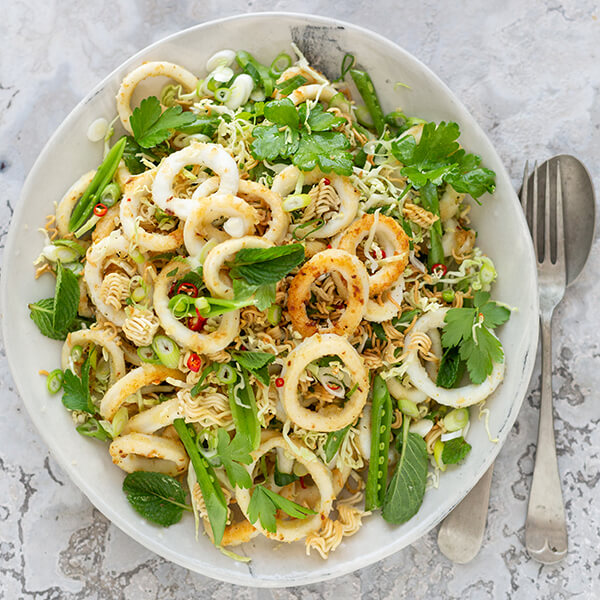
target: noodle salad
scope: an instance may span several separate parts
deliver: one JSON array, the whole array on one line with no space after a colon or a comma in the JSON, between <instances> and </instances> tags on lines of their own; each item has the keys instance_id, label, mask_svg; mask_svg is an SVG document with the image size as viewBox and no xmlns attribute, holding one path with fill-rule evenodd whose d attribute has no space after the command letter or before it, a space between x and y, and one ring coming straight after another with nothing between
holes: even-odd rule
<instances>
[{"instance_id":1,"label":"noodle salad","mask_svg":"<svg viewBox=\"0 0 600 600\"><path fill-rule=\"evenodd\" d=\"M369 74L356 66L353 55L344 56L340 77L332 82L312 67L294 45L295 59L283 52L268 66L244 51L221 50L208 60L204 79L171 62L147 62L124 77L116 98L117 118L110 124L100 118L91 125L87 137L104 145L103 163L76 180L47 219L36 274L55 277L55 296L30 304L31 317L43 335L62 342L61 367L45 374L50 395L60 393L79 433L107 444L113 463L126 472L122 489L134 509L149 521L165 527L179 522L187 509L220 551L237 560L250 560L230 549L259 535L281 542L301 541L324 558L361 527L364 517L378 511L389 524L405 523L419 511L427 487L436 486L439 475L468 456L469 406L482 405L504 378L504 352L493 330L508 320L511 310L489 297L496 274L492 260L481 252L468 216L472 201L494 191L495 174L460 146L458 124L429 122L397 111L384 115ZM132 108L132 96L139 82L160 75L172 82Z\"/></svg>"}]
</instances>

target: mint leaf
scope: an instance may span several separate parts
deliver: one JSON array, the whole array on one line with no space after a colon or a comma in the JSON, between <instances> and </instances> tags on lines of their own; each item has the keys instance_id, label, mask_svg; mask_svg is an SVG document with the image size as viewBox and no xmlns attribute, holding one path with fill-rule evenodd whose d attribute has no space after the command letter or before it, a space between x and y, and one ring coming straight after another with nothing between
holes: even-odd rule
<instances>
[{"instance_id":1,"label":"mint leaf","mask_svg":"<svg viewBox=\"0 0 600 600\"><path fill-rule=\"evenodd\" d=\"M275 302L276 298L276 287L275 282L271 284L265 284L258 287L254 295L256 309L263 311L269 308Z\"/></svg>"},{"instance_id":2,"label":"mint leaf","mask_svg":"<svg viewBox=\"0 0 600 600\"><path fill-rule=\"evenodd\" d=\"M268 371L268 365L274 361L275 356L269 353L245 351L243 352L232 353L232 359L238 362L243 367L255 375L258 380L265 385L269 385L270 378Z\"/></svg>"},{"instance_id":3,"label":"mint leaf","mask_svg":"<svg viewBox=\"0 0 600 600\"><path fill-rule=\"evenodd\" d=\"M53 328L58 331L66 330L75 318L77 314L80 295L78 277L71 271L64 268L60 262L57 265L57 274L54 303L54 310L52 324Z\"/></svg>"},{"instance_id":4,"label":"mint leaf","mask_svg":"<svg viewBox=\"0 0 600 600\"><path fill-rule=\"evenodd\" d=\"M455 464L464 459L471 449L471 445L466 442L462 436L449 440L444 443L444 447L442 453L442 462L445 464Z\"/></svg>"},{"instance_id":5,"label":"mint leaf","mask_svg":"<svg viewBox=\"0 0 600 600\"><path fill-rule=\"evenodd\" d=\"M458 348L454 346L455 347L448 348L444 353L441 360L436 381L437 386L449 389L454 387L457 383L462 375L464 368L460 368L464 364L461 361Z\"/></svg>"},{"instance_id":6,"label":"mint leaf","mask_svg":"<svg viewBox=\"0 0 600 600\"><path fill-rule=\"evenodd\" d=\"M38 301L38 302L29 304L30 313L30 317L37 326L43 335L52 339L61 340L65 340L68 333L67 329L61 330L56 330L53 325L54 305L54 298L49 298Z\"/></svg>"},{"instance_id":7,"label":"mint leaf","mask_svg":"<svg viewBox=\"0 0 600 600\"><path fill-rule=\"evenodd\" d=\"M130 118L130 123L136 142L143 148L151 148L159 144L164 141L171 135L172 131L182 126L189 125L196 120L196 116L190 112L183 113L181 106L177 105L170 107L161 113L161 106L159 100L154 96L143 99L139 106L134 110Z\"/></svg>"},{"instance_id":8,"label":"mint leaf","mask_svg":"<svg viewBox=\"0 0 600 600\"><path fill-rule=\"evenodd\" d=\"M84 363L81 370L81 377L78 377L74 372L67 368L64 372L62 403L69 410L86 412L93 415L96 413L96 408L91 399L89 387L89 374L91 366L90 361L90 354Z\"/></svg>"},{"instance_id":9,"label":"mint leaf","mask_svg":"<svg viewBox=\"0 0 600 600\"><path fill-rule=\"evenodd\" d=\"M244 248L237 253L233 261L229 262L230 274L233 278L243 279L247 284L257 286L276 283L304 260L304 247L300 244L289 244L289 245L266 248Z\"/></svg>"},{"instance_id":10,"label":"mint leaf","mask_svg":"<svg viewBox=\"0 0 600 600\"><path fill-rule=\"evenodd\" d=\"M124 480L122 488L133 508L147 520L162 526L167 527L180 521L184 509L188 508L185 503L186 497L185 491L179 482L172 477L161 473L138 471L127 475Z\"/></svg>"}]
</instances>

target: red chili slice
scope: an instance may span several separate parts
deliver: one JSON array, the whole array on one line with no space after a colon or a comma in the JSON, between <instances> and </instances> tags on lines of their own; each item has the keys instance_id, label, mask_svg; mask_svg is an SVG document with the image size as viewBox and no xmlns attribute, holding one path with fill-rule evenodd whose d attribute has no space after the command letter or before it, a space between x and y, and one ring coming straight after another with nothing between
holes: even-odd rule
<instances>
[{"instance_id":1,"label":"red chili slice","mask_svg":"<svg viewBox=\"0 0 600 600\"><path fill-rule=\"evenodd\" d=\"M279 377L277 379L276 377L275 383L276 387L283 387L284 383L285 383L283 378Z\"/></svg>"},{"instance_id":2,"label":"red chili slice","mask_svg":"<svg viewBox=\"0 0 600 600\"><path fill-rule=\"evenodd\" d=\"M194 298L198 297L198 288L194 284L185 282L180 284L177 288L177 294L185 294Z\"/></svg>"},{"instance_id":3,"label":"red chili slice","mask_svg":"<svg viewBox=\"0 0 600 600\"><path fill-rule=\"evenodd\" d=\"M199 355L195 353L191 353L187 361L187 367L191 370L189 371L198 372L202 365L202 360Z\"/></svg>"},{"instance_id":4,"label":"red chili slice","mask_svg":"<svg viewBox=\"0 0 600 600\"><path fill-rule=\"evenodd\" d=\"M197 332L202 331L207 319L201 315L198 309L196 307L196 317L188 317L187 322L187 327L193 331Z\"/></svg>"},{"instance_id":5,"label":"red chili slice","mask_svg":"<svg viewBox=\"0 0 600 600\"><path fill-rule=\"evenodd\" d=\"M447 268L444 264L438 263L437 263L432 266L431 272L432 270L432 273L436 273L436 271L441 271L441 277L445 276L447 272Z\"/></svg>"},{"instance_id":6,"label":"red chili slice","mask_svg":"<svg viewBox=\"0 0 600 600\"><path fill-rule=\"evenodd\" d=\"M375 249L372 249L370 253L370 254L372 258L377 260L377 253ZM385 250L381 248L380 250L381 254L381 258L383 259L387 257Z\"/></svg>"},{"instance_id":7,"label":"red chili slice","mask_svg":"<svg viewBox=\"0 0 600 600\"><path fill-rule=\"evenodd\" d=\"M94 206L93 211L94 215L100 217L104 216L107 212L108 211L108 207L104 204L103 203L99 203Z\"/></svg>"},{"instance_id":8,"label":"red chili slice","mask_svg":"<svg viewBox=\"0 0 600 600\"><path fill-rule=\"evenodd\" d=\"M324 185L330 185L330 181L329 179L325 177L322 181L323 181Z\"/></svg>"},{"instance_id":9,"label":"red chili slice","mask_svg":"<svg viewBox=\"0 0 600 600\"><path fill-rule=\"evenodd\" d=\"M341 386L337 384L327 384L327 387L332 390L336 391L339 390Z\"/></svg>"},{"instance_id":10,"label":"red chili slice","mask_svg":"<svg viewBox=\"0 0 600 600\"><path fill-rule=\"evenodd\" d=\"M305 488L307 487L304 481L304 476L301 476L299 480L300 484L303 489L307 489Z\"/></svg>"}]
</instances>

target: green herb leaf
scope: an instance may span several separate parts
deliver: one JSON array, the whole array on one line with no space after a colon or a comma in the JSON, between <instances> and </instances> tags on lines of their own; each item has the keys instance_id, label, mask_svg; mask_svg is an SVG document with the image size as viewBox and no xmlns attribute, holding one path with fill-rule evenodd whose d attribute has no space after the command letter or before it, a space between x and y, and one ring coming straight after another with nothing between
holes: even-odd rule
<instances>
[{"instance_id":1,"label":"green herb leaf","mask_svg":"<svg viewBox=\"0 0 600 600\"><path fill-rule=\"evenodd\" d=\"M95 415L96 409L91 399L89 387L89 374L91 366L91 358L92 354L90 353L83 365L81 371L81 377L78 377L74 372L69 369L64 371L62 403L68 410L86 412Z\"/></svg>"},{"instance_id":2,"label":"green herb leaf","mask_svg":"<svg viewBox=\"0 0 600 600\"><path fill-rule=\"evenodd\" d=\"M260 160L274 161L279 158L286 159L293 155L298 149L300 137L297 131L288 129L281 131L277 125L262 125L254 128L252 133L255 137L251 144L251 150L254 157Z\"/></svg>"},{"instance_id":3,"label":"green herb leaf","mask_svg":"<svg viewBox=\"0 0 600 600\"><path fill-rule=\"evenodd\" d=\"M470 444L466 442L462 436L449 440L444 443L444 447L442 453L442 462L445 464L455 464L463 460L472 448Z\"/></svg>"},{"instance_id":4,"label":"green herb leaf","mask_svg":"<svg viewBox=\"0 0 600 600\"><path fill-rule=\"evenodd\" d=\"M279 471L278 465L276 461L274 472L274 481L277 486L283 487L290 484L299 479L299 477L293 473L287 473Z\"/></svg>"},{"instance_id":5,"label":"green herb leaf","mask_svg":"<svg viewBox=\"0 0 600 600\"><path fill-rule=\"evenodd\" d=\"M53 328L57 331L62 331L67 329L75 318L77 314L80 295L78 277L71 271L64 268L60 262L57 265L57 274L54 303L54 310L52 324Z\"/></svg>"},{"instance_id":6,"label":"green herb leaf","mask_svg":"<svg viewBox=\"0 0 600 600\"><path fill-rule=\"evenodd\" d=\"M281 510L293 518L304 519L308 516L316 514L313 510L304 507L273 492L262 485L258 485L254 489L248 508L248 518L251 523L255 523L259 520L262 527L271 533L275 533L277 528L276 521L276 513L278 509Z\"/></svg>"},{"instance_id":7,"label":"green herb leaf","mask_svg":"<svg viewBox=\"0 0 600 600\"><path fill-rule=\"evenodd\" d=\"M329 433L326 441L323 448L325 455L326 462L329 463L333 458L338 451L341 446L343 441L347 434L350 428L350 425L348 425L340 430ZM349 397L352 394L348 394Z\"/></svg>"},{"instance_id":8,"label":"green herb leaf","mask_svg":"<svg viewBox=\"0 0 600 600\"><path fill-rule=\"evenodd\" d=\"M274 361L275 357L273 354L263 352L241 351L240 352L232 353L232 359L237 361L240 365L255 375L255 377L265 385L269 385L270 379L268 371L268 365Z\"/></svg>"},{"instance_id":9,"label":"green herb leaf","mask_svg":"<svg viewBox=\"0 0 600 600\"><path fill-rule=\"evenodd\" d=\"M54 304L54 298L49 298L38 301L38 302L29 304L30 313L30 317L37 326L43 335L52 339L60 340L64 340L68 334L68 330L56 330L53 326Z\"/></svg>"},{"instance_id":10,"label":"green herb leaf","mask_svg":"<svg viewBox=\"0 0 600 600\"><path fill-rule=\"evenodd\" d=\"M283 96L287 96L296 89L301 86L307 83L309 81L301 75L297 75L275 85L276 89L278 89Z\"/></svg>"},{"instance_id":11,"label":"green herb leaf","mask_svg":"<svg viewBox=\"0 0 600 600\"><path fill-rule=\"evenodd\" d=\"M320 104L317 104L309 109L306 102L300 105L298 112L301 122L305 124L306 127L312 131L327 131L346 122L344 118L340 117L336 117L333 113L325 111L324 107Z\"/></svg>"},{"instance_id":12,"label":"green herb leaf","mask_svg":"<svg viewBox=\"0 0 600 600\"><path fill-rule=\"evenodd\" d=\"M147 168L141 159L143 154L149 158L156 160L156 157L148 150L141 147L132 136L126 136L126 142L122 157L129 171L134 175L144 172Z\"/></svg>"},{"instance_id":13,"label":"green herb leaf","mask_svg":"<svg viewBox=\"0 0 600 600\"><path fill-rule=\"evenodd\" d=\"M189 125L196 120L196 116L190 112L183 113L180 105L171 106L161 113L160 101L154 96L143 99L139 106L134 110L130 118L130 123L136 142L143 148L151 148L166 140L172 132L182 126Z\"/></svg>"},{"instance_id":14,"label":"green herb leaf","mask_svg":"<svg viewBox=\"0 0 600 600\"><path fill-rule=\"evenodd\" d=\"M437 386L449 389L454 387L459 380L464 368L460 358L458 348L456 347L450 347L443 354L436 381Z\"/></svg>"},{"instance_id":15,"label":"green herb leaf","mask_svg":"<svg viewBox=\"0 0 600 600\"><path fill-rule=\"evenodd\" d=\"M309 171L319 166L322 171L326 173L333 171L341 175L348 176L352 174L353 158L349 152L350 142L342 132L316 132L309 136L303 134L297 151L293 157L293 163L304 171Z\"/></svg>"},{"instance_id":16,"label":"green herb leaf","mask_svg":"<svg viewBox=\"0 0 600 600\"><path fill-rule=\"evenodd\" d=\"M261 425L258 419L258 411L254 391L250 383L248 371L242 368L243 385L240 386L235 383L228 385L229 401L231 411L236 431L249 440L251 451L257 449L260 444L261 432Z\"/></svg>"},{"instance_id":17,"label":"green herb leaf","mask_svg":"<svg viewBox=\"0 0 600 600\"><path fill-rule=\"evenodd\" d=\"M83 436L95 438L101 441L107 441L112 440L111 435L106 431L102 425L95 417L90 418L84 423L76 427L76 430Z\"/></svg>"},{"instance_id":18,"label":"green herb leaf","mask_svg":"<svg viewBox=\"0 0 600 600\"><path fill-rule=\"evenodd\" d=\"M298 111L290 98L283 98L285 99L271 101L265 104L264 115L269 121L280 126L287 126L293 129L298 129L300 119Z\"/></svg>"},{"instance_id":19,"label":"green herb leaf","mask_svg":"<svg viewBox=\"0 0 600 600\"><path fill-rule=\"evenodd\" d=\"M304 247L300 244L291 244L283 246L277 246L269 248L244 248L237 253L233 261L229 263L231 277L244 279L248 284L257 286L275 283L284 277L304 260Z\"/></svg>"},{"instance_id":20,"label":"green herb leaf","mask_svg":"<svg viewBox=\"0 0 600 600\"><path fill-rule=\"evenodd\" d=\"M217 432L217 453L227 474L229 481L233 487L248 488L252 486L252 480L249 473L243 465L251 464L252 460L250 453L252 449L248 438L238 432L232 440L226 430L220 428Z\"/></svg>"},{"instance_id":21,"label":"green herb leaf","mask_svg":"<svg viewBox=\"0 0 600 600\"><path fill-rule=\"evenodd\" d=\"M172 477L161 473L139 471L128 474L123 481L123 490L133 508L147 520L162 526L167 527L180 521L184 509L188 508L185 502L186 497L184 489L178 481Z\"/></svg>"},{"instance_id":22,"label":"green herb leaf","mask_svg":"<svg viewBox=\"0 0 600 600\"><path fill-rule=\"evenodd\" d=\"M421 436L408 432L408 427L403 427L404 434L402 447L400 451L400 459L397 465L393 476L387 488L383 504L382 515L385 520L391 523L398 524L406 522L417 513L423 501L427 479L428 459L426 444ZM408 423L408 418L404 421Z\"/></svg>"}]
</instances>

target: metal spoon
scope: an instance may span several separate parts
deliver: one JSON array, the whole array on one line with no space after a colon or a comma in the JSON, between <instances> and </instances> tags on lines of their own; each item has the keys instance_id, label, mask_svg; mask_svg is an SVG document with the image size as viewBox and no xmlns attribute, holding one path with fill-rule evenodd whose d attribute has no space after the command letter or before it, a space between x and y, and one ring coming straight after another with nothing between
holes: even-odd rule
<instances>
[{"instance_id":1,"label":"metal spoon","mask_svg":"<svg viewBox=\"0 0 600 600\"><path fill-rule=\"evenodd\" d=\"M564 204L565 249L567 273L567 287L574 282L582 270L587 260L594 236L595 220L595 197L591 179L584 165L575 157L568 155L560 155L549 159L551 171L555 172L556 164L560 163ZM493 464L479 482L455 509L444 520L438 534L438 545L443 554L456 563L463 564L472 560L479 553L485 529L493 467Z\"/></svg>"}]
</instances>

